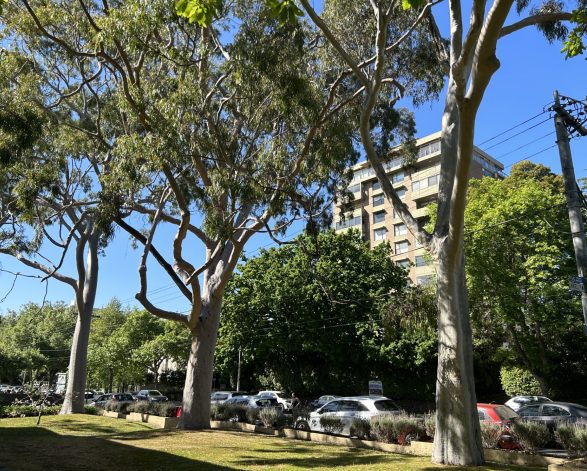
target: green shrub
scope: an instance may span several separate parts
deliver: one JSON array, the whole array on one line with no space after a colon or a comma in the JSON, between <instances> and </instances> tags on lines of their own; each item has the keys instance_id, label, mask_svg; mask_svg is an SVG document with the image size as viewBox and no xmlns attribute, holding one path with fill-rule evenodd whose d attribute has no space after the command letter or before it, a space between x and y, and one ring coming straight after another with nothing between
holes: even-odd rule
<instances>
[{"instance_id":1,"label":"green shrub","mask_svg":"<svg viewBox=\"0 0 587 471\"><path fill-rule=\"evenodd\" d=\"M436 414L431 412L424 415L423 424L426 435L431 438L434 438L436 425Z\"/></svg>"},{"instance_id":2,"label":"green shrub","mask_svg":"<svg viewBox=\"0 0 587 471\"><path fill-rule=\"evenodd\" d=\"M235 404L234 406L233 404L233 418L238 422L247 422L247 411L248 407L247 406Z\"/></svg>"},{"instance_id":3,"label":"green shrub","mask_svg":"<svg viewBox=\"0 0 587 471\"><path fill-rule=\"evenodd\" d=\"M85 405L84 407L85 411L86 414L91 415L98 415L98 408L94 406L89 405Z\"/></svg>"},{"instance_id":4,"label":"green shrub","mask_svg":"<svg viewBox=\"0 0 587 471\"><path fill-rule=\"evenodd\" d=\"M7 418L8 417L14 418L19 417L26 417L38 415L38 411L35 406L29 405L9 405L4 408L4 412Z\"/></svg>"},{"instance_id":5,"label":"green shrub","mask_svg":"<svg viewBox=\"0 0 587 471\"><path fill-rule=\"evenodd\" d=\"M342 421L340 417L332 416L320 416L320 424L322 428L326 433L331 434L337 434L341 433L344 427Z\"/></svg>"},{"instance_id":6,"label":"green shrub","mask_svg":"<svg viewBox=\"0 0 587 471\"><path fill-rule=\"evenodd\" d=\"M246 419L247 423L255 425L259 419L259 409L257 408L248 407L246 410Z\"/></svg>"},{"instance_id":7,"label":"green shrub","mask_svg":"<svg viewBox=\"0 0 587 471\"><path fill-rule=\"evenodd\" d=\"M497 423L485 421L480 422L481 437L483 448L490 448L488 449L496 448L500 440L503 433L503 430L501 425Z\"/></svg>"},{"instance_id":8,"label":"green shrub","mask_svg":"<svg viewBox=\"0 0 587 471\"><path fill-rule=\"evenodd\" d=\"M107 412L108 411L120 413L127 413L128 406L130 405L129 403L117 401L109 401L105 404L104 408Z\"/></svg>"},{"instance_id":9,"label":"green shrub","mask_svg":"<svg viewBox=\"0 0 587 471\"><path fill-rule=\"evenodd\" d=\"M14 404L3 407L0 413L0 417L11 417L11 418L36 416L39 414L39 410L37 406L31 405ZM55 406L47 406L43 407L42 411L42 415L55 415L59 414L61 408L60 404Z\"/></svg>"},{"instance_id":10,"label":"green shrub","mask_svg":"<svg viewBox=\"0 0 587 471\"><path fill-rule=\"evenodd\" d=\"M310 417L310 413L313 411L309 408L307 407L296 407L296 408L292 410L292 414L293 420L294 423L300 420L304 420L308 422L309 422Z\"/></svg>"},{"instance_id":11,"label":"green shrub","mask_svg":"<svg viewBox=\"0 0 587 471\"><path fill-rule=\"evenodd\" d=\"M398 415L383 415L377 416L371 419L371 434L376 440L389 443L398 443L402 445L407 445L413 439L424 433L424 425L416 417L403 414Z\"/></svg>"},{"instance_id":12,"label":"green shrub","mask_svg":"<svg viewBox=\"0 0 587 471\"><path fill-rule=\"evenodd\" d=\"M130 412L145 414L150 414L151 412L151 405L149 401L139 401L129 404L127 407L127 411Z\"/></svg>"},{"instance_id":13,"label":"green shrub","mask_svg":"<svg viewBox=\"0 0 587 471\"><path fill-rule=\"evenodd\" d=\"M284 425L285 421L283 412L282 408L278 407L266 407L260 409L259 414L259 418L265 427L274 427L278 428Z\"/></svg>"},{"instance_id":14,"label":"green shrub","mask_svg":"<svg viewBox=\"0 0 587 471\"><path fill-rule=\"evenodd\" d=\"M548 428L544 425L540 423L528 421L521 421L519 420L514 422L510 427L511 434L513 438L521 447L525 452L535 454L537 449L545 445L550 439L550 434Z\"/></svg>"},{"instance_id":15,"label":"green shrub","mask_svg":"<svg viewBox=\"0 0 587 471\"><path fill-rule=\"evenodd\" d=\"M558 443L574 457L583 457L587 456L587 424L560 424L555 431L555 438Z\"/></svg>"},{"instance_id":16,"label":"green shrub","mask_svg":"<svg viewBox=\"0 0 587 471\"><path fill-rule=\"evenodd\" d=\"M371 418L370 425L371 423L371 434L375 440L382 442L388 443L392 443L397 441L397 436L392 415L382 415Z\"/></svg>"},{"instance_id":17,"label":"green shrub","mask_svg":"<svg viewBox=\"0 0 587 471\"><path fill-rule=\"evenodd\" d=\"M511 397L519 395L538 395L542 394L539 383L529 371L516 367L501 367L500 376L502 387L506 394Z\"/></svg>"},{"instance_id":18,"label":"green shrub","mask_svg":"<svg viewBox=\"0 0 587 471\"><path fill-rule=\"evenodd\" d=\"M153 404L153 415L164 417L175 417L177 413L178 404L171 402L162 402Z\"/></svg>"},{"instance_id":19,"label":"green shrub","mask_svg":"<svg viewBox=\"0 0 587 471\"><path fill-rule=\"evenodd\" d=\"M354 418L351 424L350 429L350 435L355 436L361 439L365 440L370 438L371 424L369 420L361 418Z\"/></svg>"}]
</instances>

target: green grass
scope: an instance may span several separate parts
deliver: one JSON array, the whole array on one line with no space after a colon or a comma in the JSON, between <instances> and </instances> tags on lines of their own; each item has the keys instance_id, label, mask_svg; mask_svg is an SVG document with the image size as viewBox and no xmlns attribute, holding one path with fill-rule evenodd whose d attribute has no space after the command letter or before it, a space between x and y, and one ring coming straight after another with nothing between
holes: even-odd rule
<instances>
[{"instance_id":1,"label":"green grass","mask_svg":"<svg viewBox=\"0 0 587 471\"><path fill-rule=\"evenodd\" d=\"M443 467L431 464L427 458L411 457L367 450L325 445L243 433L220 431L172 431L154 430L143 424L96 416L72 415L43 417L40 427L35 426L36 418L0 419L0 469L16 470L108 470L139 470L143 471L164 470L195 470L199 471L228 470L361 470L369 471L386 470L402 471L443 469ZM526 468L490 465L480 468L449 468L453 470L501 470L520 471Z\"/></svg>"}]
</instances>

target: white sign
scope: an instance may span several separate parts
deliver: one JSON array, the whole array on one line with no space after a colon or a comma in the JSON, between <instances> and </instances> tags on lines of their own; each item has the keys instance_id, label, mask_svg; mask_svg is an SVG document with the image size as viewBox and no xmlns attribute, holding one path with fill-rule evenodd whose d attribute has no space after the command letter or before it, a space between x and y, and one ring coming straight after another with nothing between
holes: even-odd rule
<instances>
[{"instance_id":1,"label":"white sign","mask_svg":"<svg viewBox=\"0 0 587 471\"><path fill-rule=\"evenodd\" d=\"M373 380L368 382L368 386L369 384L369 396L383 396L383 389L382 382Z\"/></svg>"}]
</instances>

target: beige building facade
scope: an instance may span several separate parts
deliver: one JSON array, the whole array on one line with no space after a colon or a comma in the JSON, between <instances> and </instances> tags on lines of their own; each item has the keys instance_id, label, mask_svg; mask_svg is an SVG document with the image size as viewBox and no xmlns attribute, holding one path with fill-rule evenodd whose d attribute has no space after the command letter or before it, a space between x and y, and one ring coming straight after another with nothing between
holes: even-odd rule
<instances>
[{"instance_id":1,"label":"beige building facade","mask_svg":"<svg viewBox=\"0 0 587 471\"><path fill-rule=\"evenodd\" d=\"M392 207L391 202L385 197L373 170L368 162L362 162L352 167L353 177L347 189L354 196L349 204L334 206L334 229L338 232L353 228L360 231L373 247L386 241L390 243L394 262L409 269L410 278L414 284L425 284L433 281L434 271L424 248L419 245ZM440 132L417 139L418 155L416 163L409 171L403 168L401 155L392 151L393 158L385 164L386 172L401 199L422 227L429 221L428 206L437 201L440 166ZM475 148L469 178L491 177L503 178L504 165L480 149Z\"/></svg>"}]
</instances>

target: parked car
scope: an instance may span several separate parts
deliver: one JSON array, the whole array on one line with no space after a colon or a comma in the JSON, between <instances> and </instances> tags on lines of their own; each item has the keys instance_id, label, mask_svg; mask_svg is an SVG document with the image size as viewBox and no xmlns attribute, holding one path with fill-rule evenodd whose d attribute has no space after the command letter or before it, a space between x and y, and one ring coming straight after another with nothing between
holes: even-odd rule
<instances>
[{"instance_id":1,"label":"parked car","mask_svg":"<svg viewBox=\"0 0 587 471\"><path fill-rule=\"evenodd\" d=\"M513 410L517 412L523 406L535 403L552 402L552 400L547 397L543 396L535 396L529 395L527 396L516 396L512 398L505 402L505 405L509 407Z\"/></svg>"},{"instance_id":2,"label":"parked car","mask_svg":"<svg viewBox=\"0 0 587 471\"><path fill-rule=\"evenodd\" d=\"M510 432L510 427L512 422L519 419L519 415L507 405L494 404L478 403L477 408L479 416L479 420L482 422L492 422L500 424L503 428L503 432L499 444L501 448L508 449L519 449L518 445L514 440Z\"/></svg>"},{"instance_id":3,"label":"parked car","mask_svg":"<svg viewBox=\"0 0 587 471\"><path fill-rule=\"evenodd\" d=\"M576 422L583 422L587 423L587 407L578 404L563 402L546 402L527 405L519 409L518 413L522 419L539 422L545 424L551 432L555 429L559 423Z\"/></svg>"},{"instance_id":4,"label":"parked car","mask_svg":"<svg viewBox=\"0 0 587 471\"><path fill-rule=\"evenodd\" d=\"M323 395L318 398L318 399L311 401L309 405L312 410L315 410L332 400L339 398L341 396L335 395Z\"/></svg>"},{"instance_id":5,"label":"parked car","mask_svg":"<svg viewBox=\"0 0 587 471\"><path fill-rule=\"evenodd\" d=\"M285 410L290 410L292 407L292 399L280 391L261 391L256 395L259 397L266 397L273 398L277 400L279 406L280 406Z\"/></svg>"},{"instance_id":6,"label":"parked car","mask_svg":"<svg viewBox=\"0 0 587 471\"><path fill-rule=\"evenodd\" d=\"M343 427L342 434L346 435L350 435L350 428L354 418L360 418L369 420L373 417L380 415L389 415L400 414L400 409L391 399L381 396L358 396L354 397L343 397L337 398L325 404L317 410L310 413L309 420L299 420L296 424L296 428L302 430L323 431L320 421L321 416L332 416L339 417L342 421Z\"/></svg>"},{"instance_id":7,"label":"parked car","mask_svg":"<svg viewBox=\"0 0 587 471\"><path fill-rule=\"evenodd\" d=\"M90 404L95 401L100 394L92 390L87 390L89 391L85 391L84 396L84 400L85 404Z\"/></svg>"},{"instance_id":8,"label":"parked car","mask_svg":"<svg viewBox=\"0 0 587 471\"><path fill-rule=\"evenodd\" d=\"M168 401L168 398L160 393L158 390L140 390L136 396L137 401L161 402Z\"/></svg>"},{"instance_id":9,"label":"parked car","mask_svg":"<svg viewBox=\"0 0 587 471\"><path fill-rule=\"evenodd\" d=\"M104 394L100 395L93 400L89 405L94 406L98 408L104 408L106 403L111 400L113 394L109 393L108 394Z\"/></svg>"},{"instance_id":10,"label":"parked car","mask_svg":"<svg viewBox=\"0 0 587 471\"><path fill-rule=\"evenodd\" d=\"M241 405L247 407L255 408L274 407L279 407L279 404L275 398L255 396L235 396L225 401L224 404L229 405L231 404L236 405Z\"/></svg>"},{"instance_id":11,"label":"parked car","mask_svg":"<svg viewBox=\"0 0 587 471\"><path fill-rule=\"evenodd\" d=\"M222 403L233 397L238 397L247 395L243 392L231 391L216 391L211 394L211 404Z\"/></svg>"},{"instance_id":12,"label":"parked car","mask_svg":"<svg viewBox=\"0 0 587 471\"><path fill-rule=\"evenodd\" d=\"M95 401L94 401L89 405L93 405L99 408L104 408L107 402L124 402L129 403L133 402L132 394L126 393L109 393L107 394L103 394L97 397Z\"/></svg>"}]
</instances>

